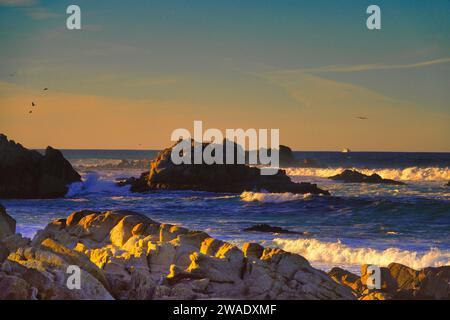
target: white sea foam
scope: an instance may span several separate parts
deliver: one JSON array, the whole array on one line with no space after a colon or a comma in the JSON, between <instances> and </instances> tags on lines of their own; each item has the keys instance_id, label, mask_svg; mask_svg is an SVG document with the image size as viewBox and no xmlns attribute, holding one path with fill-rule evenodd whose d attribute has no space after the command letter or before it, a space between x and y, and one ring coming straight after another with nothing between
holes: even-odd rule
<instances>
[{"instance_id":1,"label":"white sea foam","mask_svg":"<svg viewBox=\"0 0 450 320\"><path fill-rule=\"evenodd\" d=\"M421 269L427 267L434 267L450 265L450 251L445 251L433 248L424 253L419 253L415 251L403 250L396 248L390 248L383 250L378 250L370 248L350 247L339 242L324 242L314 239L296 239L298 240L276 238L274 241L279 247L287 251L299 254L303 256L308 260L335 265L344 264L352 265L373 264L381 266L386 266L393 262L403 264L415 269Z\"/></svg>"},{"instance_id":2,"label":"white sea foam","mask_svg":"<svg viewBox=\"0 0 450 320\"><path fill-rule=\"evenodd\" d=\"M443 168L437 167L420 168L418 167L408 167L410 168L398 169L389 168L381 169L374 169L352 168L364 174L370 175L374 173L379 174L382 178L389 179L409 181L446 181L450 180L450 171L448 167ZM349 168L287 168L286 173L290 176L305 176L328 177L338 174Z\"/></svg>"},{"instance_id":3,"label":"white sea foam","mask_svg":"<svg viewBox=\"0 0 450 320\"><path fill-rule=\"evenodd\" d=\"M67 198L77 197L81 195L86 195L94 193L100 193L123 194L128 194L128 187L118 187L114 181L104 179L96 172L89 172L83 177L83 181L81 182L72 183L69 187L69 191L66 195Z\"/></svg>"},{"instance_id":4,"label":"white sea foam","mask_svg":"<svg viewBox=\"0 0 450 320\"><path fill-rule=\"evenodd\" d=\"M268 203L278 203L290 201L303 200L311 199L313 194L307 194L301 195L303 194L283 193L277 193L255 192L243 192L240 196L242 201L251 202L256 201Z\"/></svg>"}]
</instances>

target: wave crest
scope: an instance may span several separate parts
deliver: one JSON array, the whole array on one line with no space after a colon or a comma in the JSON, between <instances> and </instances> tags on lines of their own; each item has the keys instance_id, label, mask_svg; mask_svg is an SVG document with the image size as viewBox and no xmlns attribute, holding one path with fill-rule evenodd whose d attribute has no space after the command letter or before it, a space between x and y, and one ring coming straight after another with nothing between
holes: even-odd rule
<instances>
[{"instance_id":1,"label":"wave crest","mask_svg":"<svg viewBox=\"0 0 450 320\"><path fill-rule=\"evenodd\" d=\"M446 181L450 180L450 171L448 167L443 168L439 167L430 167L426 168L412 167L407 167L409 168L397 169L390 168L378 169L351 168L369 176L374 173L379 174L382 178L387 179L410 181ZM305 176L328 177L339 174L347 168L287 168L286 173L290 176Z\"/></svg>"},{"instance_id":2,"label":"wave crest","mask_svg":"<svg viewBox=\"0 0 450 320\"><path fill-rule=\"evenodd\" d=\"M118 187L114 181L106 180L102 179L97 172L88 172L85 176L82 182L72 183L69 187L66 197L70 198L82 195L88 195L94 193L119 194L123 194L126 189L125 194L129 193L127 187Z\"/></svg>"},{"instance_id":3,"label":"wave crest","mask_svg":"<svg viewBox=\"0 0 450 320\"><path fill-rule=\"evenodd\" d=\"M273 240L278 246L284 250L302 255L307 259L311 261L333 264L347 264L352 265L373 264L381 266L386 266L394 262L408 266L415 269L422 269L426 267L437 267L446 265L450 265L450 251L444 251L436 248L432 248L425 253L421 254L415 251L403 250L396 248L390 248L383 250L378 250L370 248L353 248L345 245L340 242L324 242L314 239L300 239L294 240L277 238Z\"/></svg>"},{"instance_id":4,"label":"wave crest","mask_svg":"<svg viewBox=\"0 0 450 320\"><path fill-rule=\"evenodd\" d=\"M301 195L303 194L283 193L276 193L254 192L243 192L240 196L242 201L251 202L256 201L260 202L269 203L278 203L290 201L305 200L312 198L312 194L307 194Z\"/></svg>"}]
</instances>

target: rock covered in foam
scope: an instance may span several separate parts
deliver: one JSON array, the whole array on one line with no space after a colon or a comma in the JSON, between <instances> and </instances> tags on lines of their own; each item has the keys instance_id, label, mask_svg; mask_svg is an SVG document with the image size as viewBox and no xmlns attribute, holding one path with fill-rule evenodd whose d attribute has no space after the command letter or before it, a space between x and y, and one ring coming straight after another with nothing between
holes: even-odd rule
<instances>
[{"instance_id":1,"label":"rock covered in foam","mask_svg":"<svg viewBox=\"0 0 450 320\"><path fill-rule=\"evenodd\" d=\"M71 165L63 156L61 152L48 146L44 155L36 151L26 149L21 145L13 141L9 141L5 135L0 134L0 198L53 198L62 197L68 192L68 184L81 181L80 175L73 169Z\"/></svg>"}]
</instances>

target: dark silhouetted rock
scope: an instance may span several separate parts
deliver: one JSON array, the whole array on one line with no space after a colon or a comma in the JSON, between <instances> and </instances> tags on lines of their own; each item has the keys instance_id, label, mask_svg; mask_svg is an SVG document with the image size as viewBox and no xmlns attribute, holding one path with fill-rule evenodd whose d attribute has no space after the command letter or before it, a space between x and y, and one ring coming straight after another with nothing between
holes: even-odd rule
<instances>
[{"instance_id":1,"label":"dark silhouetted rock","mask_svg":"<svg viewBox=\"0 0 450 320\"><path fill-rule=\"evenodd\" d=\"M288 192L298 194L324 194L328 196L329 192L318 188L317 185L308 183L294 183L286 174L284 170L278 170L275 175L261 175L261 169L256 167L251 167L244 164L184 164L176 165L172 162L171 157L172 150L177 144L160 152L156 159L152 161L150 171L142 174L140 178L132 178L119 182L119 185L131 185L131 190L135 192L143 192L151 190L163 189L176 190L191 190L215 192L240 193L246 191L266 191L274 193ZM223 156L226 160L226 151L224 150ZM203 144L204 149L209 144ZM192 145L192 158L194 153Z\"/></svg>"},{"instance_id":2,"label":"dark silhouetted rock","mask_svg":"<svg viewBox=\"0 0 450 320\"><path fill-rule=\"evenodd\" d=\"M81 181L80 175L73 169L71 165L63 156L61 152L48 146L44 155L36 151L26 149L21 145L13 141L9 141L5 135L0 134L0 198L53 198L62 197L68 192L68 184Z\"/></svg>"},{"instance_id":3,"label":"dark silhouetted rock","mask_svg":"<svg viewBox=\"0 0 450 320\"><path fill-rule=\"evenodd\" d=\"M280 228L282 227L271 226L267 224L258 224L253 226L252 226L243 230L244 231L250 232L252 231L259 232L276 233L295 234L301 234L297 232L290 231L286 229Z\"/></svg>"},{"instance_id":4,"label":"dark silhouetted rock","mask_svg":"<svg viewBox=\"0 0 450 320\"><path fill-rule=\"evenodd\" d=\"M8 215L4 207L0 204L0 240L8 236L15 234L16 228L16 222L12 217Z\"/></svg>"},{"instance_id":5,"label":"dark silhouetted rock","mask_svg":"<svg viewBox=\"0 0 450 320\"><path fill-rule=\"evenodd\" d=\"M450 181L445 185L449 187L450 185Z\"/></svg>"},{"instance_id":6,"label":"dark silhouetted rock","mask_svg":"<svg viewBox=\"0 0 450 320\"><path fill-rule=\"evenodd\" d=\"M348 169L335 176L329 177L329 179L346 182L347 183L377 183L397 185L405 185L405 183L389 179L384 179L377 174L367 175L361 173L355 170L348 170Z\"/></svg>"}]
</instances>

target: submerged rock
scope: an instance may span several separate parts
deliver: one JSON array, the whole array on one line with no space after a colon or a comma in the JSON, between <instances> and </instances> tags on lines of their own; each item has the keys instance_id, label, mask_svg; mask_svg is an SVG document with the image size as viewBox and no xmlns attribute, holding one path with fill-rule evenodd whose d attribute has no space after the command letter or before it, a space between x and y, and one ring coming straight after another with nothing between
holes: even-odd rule
<instances>
[{"instance_id":1,"label":"submerged rock","mask_svg":"<svg viewBox=\"0 0 450 320\"><path fill-rule=\"evenodd\" d=\"M329 179L334 180L343 181L347 183L377 183L397 185L405 185L405 183L389 179L384 179L377 174L367 175L361 173L355 170L348 170L348 169L337 175L329 177Z\"/></svg>"},{"instance_id":2,"label":"submerged rock","mask_svg":"<svg viewBox=\"0 0 450 320\"><path fill-rule=\"evenodd\" d=\"M53 198L62 197L68 192L68 184L81 181L80 175L73 169L71 165L63 156L61 152L48 146L44 155L36 151L26 149L21 145L13 141L9 141L5 135L0 134L0 198Z\"/></svg>"},{"instance_id":3,"label":"submerged rock","mask_svg":"<svg viewBox=\"0 0 450 320\"><path fill-rule=\"evenodd\" d=\"M189 190L216 192L239 193L246 191L266 191L276 193L288 192L298 194L303 194L307 193L328 195L329 192L318 188L316 184L304 183L294 183L286 174L284 170L278 170L275 175L261 175L261 169L243 164L184 164L176 165L172 162L171 157L172 150L177 144L160 152L156 159L152 161L150 171L142 174L140 178L133 178L120 182L119 185L131 185L131 191L136 192L143 192L156 189ZM223 159L226 159L226 152L224 151ZM203 144L203 149L209 145ZM195 154L192 150L191 155Z\"/></svg>"},{"instance_id":4,"label":"submerged rock","mask_svg":"<svg viewBox=\"0 0 450 320\"><path fill-rule=\"evenodd\" d=\"M252 232L250 231L260 232L275 233L294 234L300 234L300 233L281 228L282 227L271 226L267 224L258 224L245 229L242 231Z\"/></svg>"},{"instance_id":5,"label":"submerged rock","mask_svg":"<svg viewBox=\"0 0 450 320\"><path fill-rule=\"evenodd\" d=\"M205 232L193 231L174 225L159 223L141 214L128 211L116 211L100 212L86 210L72 213L67 219L59 219L52 222L43 230L39 231L31 242L13 250L0 266L0 298L25 299L226 299L355 299L350 289L333 281L327 274L312 267L304 257L277 249L265 248L257 244L244 244L243 250L231 244L211 237ZM65 284L68 276L66 270L69 265L76 265L82 270L81 290L69 290Z\"/></svg>"}]
</instances>

